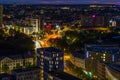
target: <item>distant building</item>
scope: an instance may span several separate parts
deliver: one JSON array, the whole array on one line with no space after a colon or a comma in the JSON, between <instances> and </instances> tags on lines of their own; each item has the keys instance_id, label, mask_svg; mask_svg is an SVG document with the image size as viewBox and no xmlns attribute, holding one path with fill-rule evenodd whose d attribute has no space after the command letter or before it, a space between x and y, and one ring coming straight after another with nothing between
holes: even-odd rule
<instances>
[{"instance_id":1,"label":"distant building","mask_svg":"<svg viewBox=\"0 0 120 80\"><path fill-rule=\"evenodd\" d=\"M23 28L23 32L26 34L31 34L35 32L36 28L31 26L26 26Z\"/></svg>"},{"instance_id":2,"label":"distant building","mask_svg":"<svg viewBox=\"0 0 120 80\"><path fill-rule=\"evenodd\" d=\"M39 29L40 23L39 19L27 18L25 18L24 23L25 25L23 27L24 29L24 33L28 34L32 34L34 32L38 32L40 28Z\"/></svg>"},{"instance_id":3,"label":"distant building","mask_svg":"<svg viewBox=\"0 0 120 80\"><path fill-rule=\"evenodd\" d=\"M35 27L35 32L38 32L39 30L39 26L40 22L39 24L39 19L30 19L30 22L33 27Z\"/></svg>"},{"instance_id":4,"label":"distant building","mask_svg":"<svg viewBox=\"0 0 120 80\"><path fill-rule=\"evenodd\" d=\"M120 18L111 18L113 19L109 20L109 27L112 28L120 28Z\"/></svg>"},{"instance_id":5,"label":"distant building","mask_svg":"<svg viewBox=\"0 0 120 80\"><path fill-rule=\"evenodd\" d=\"M63 51L60 50L53 47L49 47L45 48L38 48L37 51L37 65L41 68L42 72L41 70L42 74L44 74L46 73L45 72L53 71L54 70L58 70L63 71L64 69L64 64L63 60L64 62L63 58L64 60L63 55L64 55ZM44 79L45 78L47 77L44 75Z\"/></svg>"},{"instance_id":6,"label":"distant building","mask_svg":"<svg viewBox=\"0 0 120 80\"><path fill-rule=\"evenodd\" d=\"M12 74L15 78L15 80L40 80L40 68L36 67L32 67L34 68L26 68L15 70L12 71Z\"/></svg>"},{"instance_id":7,"label":"distant building","mask_svg":"<svg viewBox=\"0 0 120 80\"><path fill-rule=\"evenodd\" d=\"M2 19L3 7L4 6L0 5L0 27L2 27Z\"/></svg>"},{"instance_id":8,"label":"distant building","mask_svg":"<svg viewBox=\"0 0 120 80\"><path fill-rule=\"evenodd\" d=\"M86 45L86 49L85 47L86 53L86 64L89 64L87 65L86 66L87 71L91 71L94 75L97 75L97 61L110 62L114 62L115 63L119 60L120 56L120 48L119 47L115 47L114 45L114 47L111 45Z\"/></svg>"},{"instance_id":9,"label":"distant building","mask_svg":"<svg viewBox=\"0 0 120 80\"><path fill-rule=\"evenodd\" d=\"M72 51L71 54L72 52L71 57L70 61L74 64L74 65L83 69L85 69L85 55L83 51Z\"/></svg>"},{"instance_id":10,"label":"distant building","mask_svg":"<svg viewBox=\"0 0 120 80\"><path fill-rule=\"evenodd\" d=\"M69 74L64 72L56 71L52 71L45 73L46 77L46 79L44 80L83 80L81 79L80 79Z\"/></svg>"},{"instance_id":11,"label":"distant building","mask_svg":"<svg viewBox=\"0 0 120 80\"><path fill-rule=\"evenodd\" d=\"M92 15L81 15L81 26L88 28L93 27L106 27L104 19L104 16L100 16L95 14L90 14Z\"/></svg>"},{"instance_id":12,"label":"distant building","mask_svg":"<svg viewBox=\"0 0 120 80\"><path fill-rule=\"evenodd\" d=\"M17 68L21 68L26 67L30 65L30 66L33 65L33 60L32 55L30 55L26 53L27 54L23 54L9 55L11 54L7 55L2 56L4 55L2 55L0 58L0 67L1 67L0 71L1 73L6 72L4 69L5 66L6 68L7 66L8 70L7 69L5 70L9 71L13 70Z\"/></svg>"}]
</instances>

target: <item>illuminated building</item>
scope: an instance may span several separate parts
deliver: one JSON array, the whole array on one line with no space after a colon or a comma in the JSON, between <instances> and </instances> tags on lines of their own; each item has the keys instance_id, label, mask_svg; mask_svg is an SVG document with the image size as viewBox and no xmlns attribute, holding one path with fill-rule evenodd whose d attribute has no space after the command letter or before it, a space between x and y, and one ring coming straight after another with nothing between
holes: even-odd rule
<instances>
[{"instance_id":1,"label":"illuminated building","mask_svg":"<svg viewBox=\"0 0 120 80\"><path fill-rule=\"evenodd\" d=\"M84 26L89 27L102 27L100 26L105 27L106 26L104 20L104 16L100 16L95 14L90 14L92 15L82 15L81 18L81 26L82 26L86 27Z\"/></svg>"},{"instance_id":2,"label":"illuminated building","mask_svg":"<svg viewBox=\"0 0 120 80\"><path fill-rule=\"evenodd\" d=\"M23 27L23 32L27 34L31 34L35 32L38 32L39 31L39 27L40 23L39 19L27 18L25 18L24 23L25 25Z\"/></svg>"},{"instance_id":3,"label":"illuminated building","mask_svg":"<svg viewBox=\"0 0 120 80\"><path fill-rule=\"evenodd\" d=\"M85 56L84 52L80 51L72 51L71 54L71 59L70 60L74 65L83 69L85 69Z\"/></svg>"},{"instance_id":4,"label":"illuminated building","mask_svg":"<svg viewBox=\"0 0 120 80\"><path fill-rule=\"evenodd\" d=\"M110 20L109 23L109 27L114 28L120 28L120 18L114 18Z\"/></svg>"},{"instance_id":5,"label":"illuminated building","mask_svg":"<svg viewBox=\"0 0 120 80\"><path fill-rule=\"evenodd\" d=\"M12 74L15 78L15 80L40 80L40 68L36 67L32 67L34 68L26 68L14 70L13 69Z\"/></svg>"},{"instance_id":6,"label":"illuminated building","mask_svg":"<svg viewBox=\"0 0 120 80\"><path fill-rule=\"evenodd\" d=\"M33 27L35 27L35 32L38 32L39 28L39 19L31 19L30 22Z\"/></svg>"},{"instance_id":7,"label":"illuminated building","mask_svg":"<svg viewBox=\"0 0 120 80\"><path fill-rule=\"evenodd\" d=\"M14 53L13 51L13 54L10 54L10 53L6 55L5 53L3 54L1 54L0 61L0 66L1 68L5 66L6 66L10 69L8 71L14 70L15 69L19 67L19 68L26 67L29 65L27 64L33 65L33 60L32 55L26 54L28 53L21 55L19 54L13 55ZM0 71L1 73L6 72L4 70L0 69Z\"/></svg>"},{"instance_id":8,"label":"illuminated building","mask_svg":"<svg viewBox=\"0 0 120 80\"><path fill-rule=\"evenodd\" d=\"M2 5L0 5L0 28L2 25L2 13L3 9Z\"/></svg>"},{"instance_id":9,"label":"illuminated building","mask_svg":"<svg viewBox=\"0 0 120 80\"><path fill-rule=\"evenodd\" d=\"M110 45L86 45L86 49L85 47L86 51L86 64L89 64L87 65L86 66L87 71L91 71L94 75L97 75L97 61L110 62L114 62L115 63L119 60L120 56L120 49L117 47Z\"/></svg>"},{"instance_id":10,"label":"illuminated building","mask_svg":"<svg viewBox=\"0 0 120 80\"><path fill-rule=\"evenodd\" d=\"M106 66L104 62L100 61L97 61L97 74L98 80L105 80L106 79L105 74L106 76L105 67Z\"/></svg>"},{"instance_id":11,"label":"illuminated building","mask_svg":"<svg viewBox=\"0 0 120 80\"><path fill-rule=\"evenodd\" d=\"M61 71L57 72L59 71L51 71L47 73L46 72L47 78L46 80L83 80L81 79L76 77L64 72L59 72Z\"/></svg>"},{"instance_id":12,"label":"illuminated building","mask_svg":"<svg viewBox=\"0 0 120 80\"><path fill-rule=\"evenodd\" d=\"M46 48L38 48L37 51L37 64L41 69L43 72L42 72L44 75L41 76L43 77L44 76L44 79L47 80L46 78L47 78L45 74L46 71L47 72L55 70L58 70L63 71L64 69L63 57L64 53L60 50L53 47L48 47Z\"/></svg>"}]
</instances>

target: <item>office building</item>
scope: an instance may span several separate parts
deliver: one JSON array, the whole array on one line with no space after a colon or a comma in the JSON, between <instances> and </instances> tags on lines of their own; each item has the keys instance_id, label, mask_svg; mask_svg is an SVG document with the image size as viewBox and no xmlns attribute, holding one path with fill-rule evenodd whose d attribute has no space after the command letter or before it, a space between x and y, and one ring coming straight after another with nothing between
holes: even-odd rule
<instances>
[{"instance_id":1,"label":"office building","mask_svg":"<svg viewBox=\"0 0 120 80\"><path fill-rule=\"evenodd\" d=\"M15 80L40 80L40 68L36 67L32 67L34 68L26 68L14 70L13 69L12 74L15 78Z\"/></svg>"},{"instance_id":2,"label":"office building","mask_svg":"<svg viewBox=\"0 0 120 80\"><path fill-rule=\"evenodd\" d=\"M45 72L53 71L54 70L58 70L63 71L64 69L64 65L63 60L64 62L63 58L64 60L63 55L64 55L63 51L60 50L53 47L49 47L45 48L38 48L37 51L37 64L41 69L41 74L43 74L42 77L44 76L44 79L46 80L46 77Z\"/></svg>"},{"instance_id":3,"label":"office building","mask_svg":"<svg viewBox=\"0 0 120 80\"><path fill-rule=\"evenodd\" d=\"M97 61L97 74L98 80L106 80L106 75L105 66L106 66L104 62L102 61Z\"/></svg>"}]
</instances>

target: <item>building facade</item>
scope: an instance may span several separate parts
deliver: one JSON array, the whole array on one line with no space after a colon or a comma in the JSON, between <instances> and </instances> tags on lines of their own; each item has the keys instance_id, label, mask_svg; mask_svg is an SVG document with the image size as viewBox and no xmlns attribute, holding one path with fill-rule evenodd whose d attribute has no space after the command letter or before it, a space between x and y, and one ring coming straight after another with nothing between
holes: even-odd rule
<instances>
[{"instance_id":1,"label":"building facade","mask_svg":"<svg viewBox=\"0 0 120 80\"><path fill-rule=\"evenodd\" d=\"M85 56L84 52L76 51L72 51L71 54L70 58L71 57L70 61L74 64L74 65L83 69L85 69Z\"/></svg>"},{"instance_id":2,"label":"building facade","mask_svg":"<svg viewBox=\"0 0 120 80\"><path fill-rule=\"evenodd\" d=\"M89 71L93 73L95 75L97 75L97 63L98 61L109 62L114 62L115 63L119 60L120 56L120 49L118 47L114 47L111 45L87 45L85 49L86 49L86 65L87 63L86 67L87 71Z\"/></svg>"},{"instance_id":3,"label":"building facade","mask_svg":"<svg viewBox=\"0 0 120 80\"><path fill-rule=\"evenodd\" d=\"M15 80L40 80L40 68L37 67L33 68L35 67L31 68L26 68L15 70L12 71L12 74L15 78Z\"/></svg>"},{"instance_id":4,"label":"building facade","mask_svg":"<svg viewBox=\"0 0 120 80\"><path fill-rule=\"evenodd\" d=\"M2 56L0 60L0 67L1 67L0 71L1 73L8 72L9 71L10 73L12 69L13 70L17 68L20 68L29 66L33 65L33 59L31 55L25 54L23 55L14 55L6 56ZM6 69L6 70L5 71L5 69Z\"/></svg>"},{"instance_id":5,"label":"building facade","mask_svg":"<svg viewBox=\"0 0 120 80\"><path fill-rule=\"evenodd\" d=\"M61 71L57 72L59 71L52 71L45 73L47 78L46 80L83 80L81 79L76 77L64 72L59 72Z\"/></svg>"},{"instance_id":6,"label":"building facade","mask_svg":"<svg viewBox=\"0 0 120 80\"><path fill-rule=\"evenodd\" d=\"M38 48L37 53L37 64L41 69L41 74L45 74L43 73L55 70L58 70L63 71L64 69L64 65L63 60L64 62L63 58L64 59L63 57L64 53L60 50L53 47L49 47L45 48ZM43 76L45 80L46 80L46 75L42 75L42 78Z\"/></svg>"},{"instance_id":7,"label":"building facade","mask_svg":"<svg viewBox=\"0 0 120 80\"><path fill-rule=\"evenodd\" d=\"M106 73L105 66L106 66L104 62L98 61L97 62L97 74L98 80L106 80Z\"/></svg>"}]
</instances>

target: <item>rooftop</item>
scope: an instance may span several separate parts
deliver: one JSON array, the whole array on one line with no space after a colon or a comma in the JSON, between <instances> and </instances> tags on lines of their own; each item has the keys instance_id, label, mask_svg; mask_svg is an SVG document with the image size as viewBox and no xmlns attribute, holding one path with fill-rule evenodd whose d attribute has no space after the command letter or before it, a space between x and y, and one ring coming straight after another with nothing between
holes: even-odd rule
<instances>
[{"instance_id":1,"label":"rooftop","mask_svg":"<svg viewBox=\"0 0 120 80\"><path fill-rule=\"evenodd\" d=\"M84 51L73 51L71 52L74 57L76 57L84 59L85 58L85 54Z\"/></svg>"},{"instance_id":2,"label":"rooftop","mask_svg":"<svg viewBox=\"0 0 120 80\"><path fill-rule=\"evenodd\" d=\"M45 48L39 48L37 49L38 51L41 50L49 52L64 52L56 48L52 47L47 47Z\"/></svg>"},{"instance_id":3,"label":"rooftop","mask_svg":"<svg viewBox=\"0 0 120 80\"><path fill-rule=\"evenodd\" d=\"M12 71L18 73L24 72L27 72L35 70L40 70L40 68L38 67L34 67L30 68L25 68L14 70Z\"/></svg>"},{"instance_id":4,"label":"rooftop","mask_svg":"<svg viewBox=\"0 0 120 80\"><path fill-rule=\"evenodd\" d=\"M49 74L53 76L61 79L62 80L83 80L76 77L64 72L52 71L47 73L49 73Z\"/></svg>"},{"instance_id":5,"label":"rooftop","mask_svg":"<svg viewBox=\"0 0 120 80\"><path fill-rule=\"evenodd\" d=\"M11 59L19 59L28 58L32 58L32 55L28 53L18 54L12 54L12 52L7 52L9 53L1 53L0 56L0 60L1 60L7 57ZM1 51L0 50L0 52L1 52Z\"/></svg>"},{"instance_id":6,"label":"rooftop","mask_svg":"<svg viewBox=\"0 0 120 80\"><path fill-rule=\"evenodd\" d=\"M119 47L111 46L102 46L97 45L93 46L87 46L86 49L87 51L91 51L102 52L100 53L105 52L112 54L116 53L120 53L120 48Z\"/></svg>"}]
</instances>

